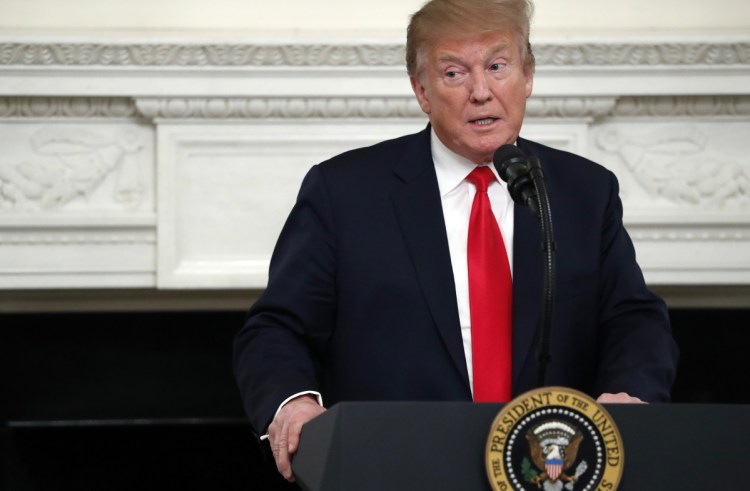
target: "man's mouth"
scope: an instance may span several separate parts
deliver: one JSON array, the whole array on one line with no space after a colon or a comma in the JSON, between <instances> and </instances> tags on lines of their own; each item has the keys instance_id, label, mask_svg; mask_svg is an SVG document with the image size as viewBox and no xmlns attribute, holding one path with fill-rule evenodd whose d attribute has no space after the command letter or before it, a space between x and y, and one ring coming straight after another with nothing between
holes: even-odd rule
<instances>
[{"instance_id":1,"label":"man's mouth","mask_svg":"<svg viewBox=\"0 0 750 491\"><path fill-rule=\"evenodd\" d=\"M473 124L475 124L481 126L489 125L493 123L493 122L497 120L497 118L489 117L485 118L479 119L469 121Z\"/></svg>"}]
</instances>

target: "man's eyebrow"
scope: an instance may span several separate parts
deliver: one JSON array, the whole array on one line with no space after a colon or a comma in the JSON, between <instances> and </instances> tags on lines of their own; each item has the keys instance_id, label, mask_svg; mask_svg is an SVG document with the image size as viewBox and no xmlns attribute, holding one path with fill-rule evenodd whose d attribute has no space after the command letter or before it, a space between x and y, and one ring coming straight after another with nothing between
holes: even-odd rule
<instances>
[{"instance_id":1,"label":"man's eyebrow","mask_svg":"<svg viewBox=\"0 0 750 491\"><path fill-rule=\"evenodd\" d=\"M453 62L461 64L464 63L461 57L457 55L450 53L444 53L438 57L438 61L441 62Z\"/></svg>"}]
</instances>

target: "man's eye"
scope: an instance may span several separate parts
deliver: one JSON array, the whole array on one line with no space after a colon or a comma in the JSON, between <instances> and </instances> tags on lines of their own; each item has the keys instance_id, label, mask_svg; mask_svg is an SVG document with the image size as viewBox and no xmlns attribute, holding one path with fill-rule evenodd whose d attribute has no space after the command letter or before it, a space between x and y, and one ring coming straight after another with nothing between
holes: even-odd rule
<instances>
[{"instance_id":1,"label":"man's eye","mask_svg":"<svg viewBox=\"0 0 750 491\"><path fill-rule=\"evenodd\" d=\"M501 66L499 63L495 63L495 64L490 65L490 70L493 71L497 71L499 70Z\"/></svg>"},{"instance_id":2,"label":"man's eye","mask_svg":"<svg viewBox=\"0 0 750 491\"><path fill-rule=\"evenodd\" d=\"M454 71L448 71L450 72L446 72L446 76L449 78L456 78L458 74Z\"/></svg>"}]
</instances>

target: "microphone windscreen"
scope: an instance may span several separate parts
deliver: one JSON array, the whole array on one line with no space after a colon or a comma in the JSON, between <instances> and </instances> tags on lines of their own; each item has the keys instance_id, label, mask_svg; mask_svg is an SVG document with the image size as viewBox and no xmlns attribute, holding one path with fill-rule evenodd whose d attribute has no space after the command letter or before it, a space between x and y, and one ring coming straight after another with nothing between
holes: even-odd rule
<instances>
[{"instance_id":1,"label":"microphone windscreen","mask_svg":"<svg viewBox=\"0 0 750 491\"><path fill-rule=\"evenodd\" d=\"M520 173L524 174L528 172L528 168L525 164L526 158L525 154L516 146L511 144L505 144L498 148L493 155L493 163L500 177L503 181L508 182L511 177Z\"/></svg>"},{"instance_id":2,"label":"microphone windscreen","mask_svg":"<svg viewBox=\"0 0 750 491\"><path fill-rule=\"evenodd\" d=\"M504 144L496 150L493 156L493 163L498 166L509 160L513 158L521 157L525 157L525 154L517 146L510 144Z\"/></svg>"}]
</instances>

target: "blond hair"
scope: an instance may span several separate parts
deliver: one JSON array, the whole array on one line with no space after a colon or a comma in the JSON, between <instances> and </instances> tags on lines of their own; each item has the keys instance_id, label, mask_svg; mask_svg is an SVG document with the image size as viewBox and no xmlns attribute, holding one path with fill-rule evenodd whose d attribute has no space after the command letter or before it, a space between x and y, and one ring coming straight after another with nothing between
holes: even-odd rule
<instances>
[{"instance_id":1,"label":"blond hair","mask_svg":"<svg viewBox=\"0 0 750 491\"><path fill-rule=\"evenodd\" d=\"M530 74L534 69L534 56L529 42L530 20L533 13L533 5L531 0L430 0L418 11L412 15L407 31L406 54L406 65L409 76L417 76L421 70L426 48L440 39L457 33L464 34L480 34L501 31L515 31L519 38L519 46L525 71Z\"/></svg>"}]
</instances>

